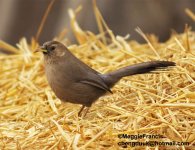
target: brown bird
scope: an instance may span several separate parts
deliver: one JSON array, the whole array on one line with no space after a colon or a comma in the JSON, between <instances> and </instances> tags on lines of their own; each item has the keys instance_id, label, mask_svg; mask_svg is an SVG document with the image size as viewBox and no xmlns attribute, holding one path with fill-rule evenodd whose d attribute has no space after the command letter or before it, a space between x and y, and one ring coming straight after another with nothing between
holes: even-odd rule
<instances>
[{"instance_id":1,"label":"brown bird","mask_svg":"<svg viewBox=\"0 0 195 150\"><path fill-rule=\"evenodd\" d=\"M170 66L175 66L175 62L165 61L153 61L141 63L130 66L124 67L110 73L102 74L91 68L76 57L70 52L66 46L59 42L55 41L50 41L45 43L38 49L43 52L44 56L45 71L48 82L54 92L59 99L63 101L82 105L81 109L78 114L80 116L81 112L83 111L84 107L90 107L98 98L102 96L108 92L112 93L111 88L123 77L137 74L141 74L148 73L155 70L160 68L164 68Z\"/></svg>"}]
</instances>

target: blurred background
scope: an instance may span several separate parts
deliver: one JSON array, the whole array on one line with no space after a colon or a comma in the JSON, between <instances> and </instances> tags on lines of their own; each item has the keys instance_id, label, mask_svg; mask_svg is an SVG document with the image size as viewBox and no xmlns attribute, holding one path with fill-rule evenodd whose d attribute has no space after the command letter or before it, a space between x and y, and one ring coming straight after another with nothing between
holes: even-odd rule
<instances>
[{"instance_id":1,"label":"blurred background","mask_svg":"<svg viewBox=\"0 0 195 150\"><path fill-rule=\"evenodd\" d=\"M124 36L127 34L131 35L130 39L140 41L138 42L143 42L143 39L135 30L136 27L140 27L144 33L153 33L159 37L160 41L164 41L168 39L171 33L171 30L174 30L179 33L184 31L185 24L187 23L194 31L195 24L189 16L185 12L185 8L188 8L194 12L195 10L195 0L105 0L97 0L97 5L109 27L112 29L115 34ZM50 0L0 0L0 16L1 20L0 27L0 40L3 40L11 44L14 44L18 42L20 38L25 37L30 40L32 36L35 36L45 11L50 3ZM71 31L70 26L70 19L68 13L68 8L72 8L74 9L81 5L84 7L77 17L77 19L82 28L93 32L98 33L95 17L93 12L92 1L88 0L56 0L54 4L48 17L43 30L39 39L39 43L50 40L61 32L65 28L69 29L67 34L67 38L74 42L74 37Z\"/></svg>"}]
</instances>

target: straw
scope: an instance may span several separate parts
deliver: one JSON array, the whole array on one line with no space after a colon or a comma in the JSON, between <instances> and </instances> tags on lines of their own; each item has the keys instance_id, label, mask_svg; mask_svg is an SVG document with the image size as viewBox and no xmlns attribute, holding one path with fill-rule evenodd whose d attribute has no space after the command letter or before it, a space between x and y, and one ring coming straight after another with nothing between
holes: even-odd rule
<instances>
[{"instance_id":1,"label":"straw","mask_svg":"<svg viewBox=\"0 0 195 150\"><path fill-rule=\"evenodd\" d=\"M177 66L163 70L159 70L149 74L138 75L122 78L112 90L114 94L108 94L102 97L93 104L85 118L78 118L77 114L80 108L80 105L61 102L55 95L50 88L45 77L44 71L44 67L41 53L33 53L34 49L38 44L33 40L29 44L25 38L21 39L17 45L18 49L14 46L5 44L5 42L1 42L8 51L15 53L8 55L0 54L0 145L1 149L107 149L120 149L118 142L131 140L117 137L121 134L137 135L140 134L157 135L161 135L165 138L159 139L136 139L135 142L140 141L145 142L149 140L165 142L178 141L189 142L191 147L181 146L178 148L185 149L193 149L195 142L195 81L195 39L195 33L188 28L181 34L175 34L167 41L163 43L159 43L155 36L147 36L139 29L139 33L144 37L147 43L141 44L126 37L115 36L106 24L96 5L95 7L96 19L101 29L99 34L95 34L89 31L82 30L77 21L75 11L70 9L71 26L77 39L80 44L68 45L70 51L91 67L102 73L105 73L126 66L142 62L161 59L176 62ZM174 145L171 147L167 147L154 146L156 150L168 148L176 149L179 147ZM152 149L152 147L140 147L136 149ZM128 149L132 148L128 145Z\"/></svg>"}]
</instances>

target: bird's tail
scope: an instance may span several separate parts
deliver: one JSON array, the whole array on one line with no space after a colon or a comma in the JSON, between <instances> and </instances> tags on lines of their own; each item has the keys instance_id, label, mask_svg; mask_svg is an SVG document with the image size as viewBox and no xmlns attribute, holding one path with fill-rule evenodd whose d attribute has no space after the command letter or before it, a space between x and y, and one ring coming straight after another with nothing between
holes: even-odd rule
<instances>
[{"instance_id":1,"label":"bird's tail","mask_svg":"<svg viewBox=\"0 0 195 150\"><path fill-rule=\"evenodd\" d=\"M151 62L146 62L137 64L130 66L124 67L117 70L109 73L107 74L105 74L104 79L109 79L107 80L108 84L108 85L112 86L113 82L120 80L123 77L137 74L141 74L148 73L157 69L161 68L165 68L171 66L175 66L175 63L174 62L166 61L149 61Z\"/></svg>"}]
</instances>

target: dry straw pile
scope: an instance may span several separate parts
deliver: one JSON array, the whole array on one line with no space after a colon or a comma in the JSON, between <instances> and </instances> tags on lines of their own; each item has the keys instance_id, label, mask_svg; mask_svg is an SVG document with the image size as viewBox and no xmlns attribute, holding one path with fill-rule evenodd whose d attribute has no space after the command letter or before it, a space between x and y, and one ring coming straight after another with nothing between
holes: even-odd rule
<instances>
[{"instance_id":1,"label":"dry straw pile","mask_svg":"<svg viewBox=\"0 0 195 150\"><path fill-rule=\"evenodd\" d=\"M69 9L71 24L75 35L79 43L78 45L70 45L69 47L72 52L90 66L102 73L111 71L121 67L137 63L153 60L167 60L176 62L177 66L167 70L160 70L151 74L138 75L124 78L113 88L113 94L109 94L99 99L91 108L86 117L82 119L76 116L80 106L67 103L62 103L55 96L49 87L45 78L42 59L42 55L32 53L38 44L34 41L29 44L24 38L18 43L16 48L1 41L0 46L6 50L14 53L9 55L4 54L0 54L0 149L43 149L47 150L52 149L119 149L118 142L131 140L118 138L118 134L126 133L131 135L144 134L159 134L165 137L161 139L152 139L152 140L170 142L168 141L190 142L190 146L195 145L195 58L195 33L186 28L185 32L179 35L175 33L166 43L159 43L155 36L146 36L140 29L136 29L147 42L146 44L140 44L135 41L128 41L127 37L115 36L105 23L97 8L95 6L95 13L100 33L96 35L88 31L83 31L76 22L76 13ZM133 141L146 141L151 140L146 138ZM152 148L146 146L144 147L136 147L138 149ZM156 146L156 150L166 148ZM184 146L179 146L183 149L189 149ZM176 148L176 145L171 148Z\"/></svg>"}]
</instances>

